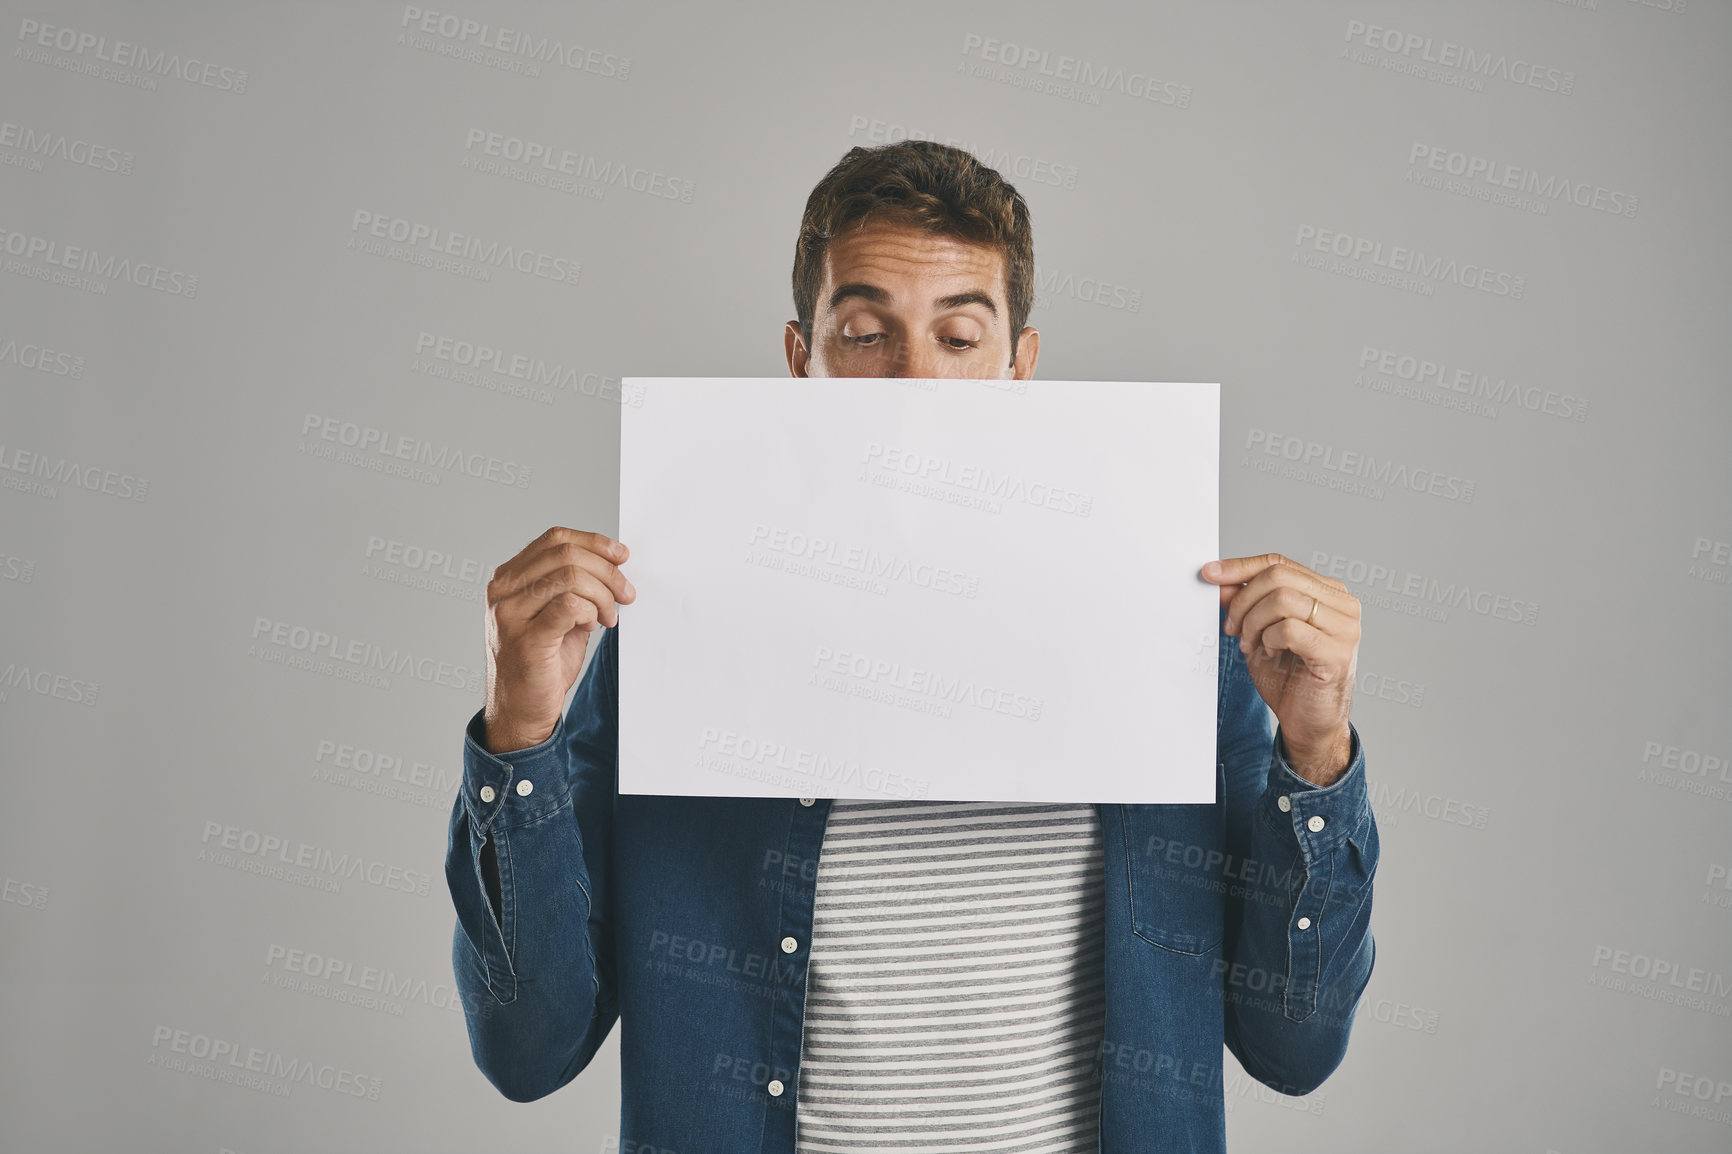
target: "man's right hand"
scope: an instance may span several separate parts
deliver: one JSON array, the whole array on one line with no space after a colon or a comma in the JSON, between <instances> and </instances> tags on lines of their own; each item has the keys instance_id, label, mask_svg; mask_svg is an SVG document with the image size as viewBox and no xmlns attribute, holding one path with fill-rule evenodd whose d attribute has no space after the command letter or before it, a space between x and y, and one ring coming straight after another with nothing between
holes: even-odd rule
<instances>
[{"instance_id":1,"label":"man's right hand","mask_svg":"<svg viewBox=\"0 0 1732 1154\"><path fill-rule=\"evenodd\" d=\"M545 742L557 725L564 702L582 667L590 634L599 626L617 626L617 604L635 601L635 589L617 567L630 555L625 545L601 534L553 526L498 569L487 587L487 685L484 715L487 749L496 755Z\"/></svg>"}]
</instances>

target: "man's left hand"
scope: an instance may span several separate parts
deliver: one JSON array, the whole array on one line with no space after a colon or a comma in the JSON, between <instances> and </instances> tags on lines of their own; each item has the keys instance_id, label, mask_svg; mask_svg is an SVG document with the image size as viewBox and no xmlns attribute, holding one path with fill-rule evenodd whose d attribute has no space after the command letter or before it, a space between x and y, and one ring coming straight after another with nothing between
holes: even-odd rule
<instances>
[{"instance_id":1,"label":"man's left hand","mask_svg":"<svg viewBox=\"0 0 1732 1154\"><path fill-rule=\"evenodd\" d=\"M1223 633L1239 637L1253 685L1278 719L1290 764L1299 775L1319 786L1330 786L1347 768L1352 747L1348 723L1360 632L1361 603L1341 584L1277 553L1208 562L1199 575L1220 587L1221 603L1228 607Z\"/></svg>"}]
</instances>

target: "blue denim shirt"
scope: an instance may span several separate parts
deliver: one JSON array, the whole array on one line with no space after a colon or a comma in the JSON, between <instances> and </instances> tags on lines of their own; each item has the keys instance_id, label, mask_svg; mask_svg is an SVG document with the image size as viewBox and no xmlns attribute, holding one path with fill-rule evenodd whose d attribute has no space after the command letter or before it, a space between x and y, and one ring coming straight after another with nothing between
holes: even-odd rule
<instances>
[{"instance_id":1,"label":"blue denim shirt","mask_svg":"<svg viewBox=\"0 0 1732 1154\"><path fill-rule=\"evenodd\" d=\"M621 1150L793 1154L809 941L828 801L637 795L617 793L617 626L592 639L597 648L565 715L544 743L496 756L484 750L481 711L467 725L463 780L450 818L446 873L457 916L452 958L476 1064L506 1098L529 1102L559 1089L583 1071L617 1020L621 1031ZM1219 635L1218 798L1214 804L1103 804L1106 1010L1101 1058L1101 1151L1225 1151L1223 1044L1256 1079L1284 1094L1308 1094L1340 1064L1375 957L1369 921L1378 847L1358 732L1351 727L1351 765L1333 785L1320 789L1295 774L1232 636Z\"/></svg>"}]
</instances>

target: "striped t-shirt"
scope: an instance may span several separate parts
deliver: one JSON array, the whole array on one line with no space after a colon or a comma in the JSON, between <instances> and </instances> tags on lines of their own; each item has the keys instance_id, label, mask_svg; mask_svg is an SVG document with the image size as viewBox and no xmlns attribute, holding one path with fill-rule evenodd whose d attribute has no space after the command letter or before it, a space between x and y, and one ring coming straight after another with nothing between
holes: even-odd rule
<instances>
[{"instance_id":1,"label":"striped t-shirt","mask_svg":"<svg viewBox=\"0 0 1732 1154\"><path fill-rule=\"evenodd\" d=\"M1104 1018L1102 832L1094 805L836 800L831 806L819 860L796 1110L797 1148L802 1154L1002 1152L1057 1154L1098 1149L1099 1084L1097 1057Z\"/></svg>"}]
</instances>

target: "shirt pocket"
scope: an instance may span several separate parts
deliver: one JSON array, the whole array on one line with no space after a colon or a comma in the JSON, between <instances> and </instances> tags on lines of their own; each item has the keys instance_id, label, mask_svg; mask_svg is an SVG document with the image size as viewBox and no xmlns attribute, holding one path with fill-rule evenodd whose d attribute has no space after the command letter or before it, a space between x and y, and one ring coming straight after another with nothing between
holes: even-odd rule
<instances>
[{"instance_id":1,"label":"shirt pocket","mask_svg":"<svg viewBox=\"0 0 1732 1154\"><path fill-rule=\"evenodd\" d=\"M1203 955L1218 947L1223 937L1225 889L1225 837L1223 808L1217 804L1125 805L1120 807L1127 865L1131 931L1151 944L1179 954Z\"/></svg>"}]
</instances>

